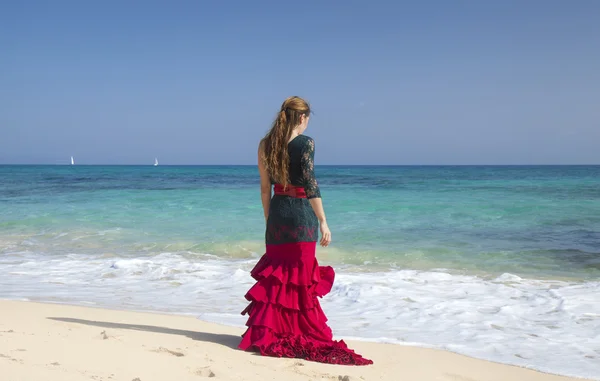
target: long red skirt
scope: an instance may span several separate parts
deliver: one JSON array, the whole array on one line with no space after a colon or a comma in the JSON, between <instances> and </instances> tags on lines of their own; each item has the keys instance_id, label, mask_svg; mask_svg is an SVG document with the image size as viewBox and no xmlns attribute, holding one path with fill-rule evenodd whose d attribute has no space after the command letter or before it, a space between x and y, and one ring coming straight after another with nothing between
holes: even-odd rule
<instances>
[{"instance_id":1,"label":"long red skirt","mask_svg":"<svg viewBox=\"0 0 600 381\"><path fill-rule=\"evenodd\" d=\"M365 365L373 363L347 347L344 341L333 341L331 330L326 323L327 319L321 308L317 297L322 297L331 291L334 280L334 270L328 266L319 266L315 256L316 242L296 242L274 245L267 245L267 251L251 272L251 276L257 281L244 297L251 303L241 314L248 314L247 329L239 346L242 350L257 351L266 356L297 358L325 363L351 365Z\"/></svg>"}]
</instances>

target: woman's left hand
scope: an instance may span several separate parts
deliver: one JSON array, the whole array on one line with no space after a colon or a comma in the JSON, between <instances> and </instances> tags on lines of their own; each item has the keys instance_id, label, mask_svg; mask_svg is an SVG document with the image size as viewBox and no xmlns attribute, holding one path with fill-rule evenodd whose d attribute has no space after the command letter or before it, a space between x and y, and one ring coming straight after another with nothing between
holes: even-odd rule
<instances>
[{"instance_id":1,"label":"woman's left hand","mask_svg":"<svg viewBox=\"0 0 600 381\"><path fill-rule=\"evenodd\" d=\"M321 237L320 244L321 246L326 247L331 243L331 233L328 226L326 222L320 224Z\"/></svg>"}]
</instances>

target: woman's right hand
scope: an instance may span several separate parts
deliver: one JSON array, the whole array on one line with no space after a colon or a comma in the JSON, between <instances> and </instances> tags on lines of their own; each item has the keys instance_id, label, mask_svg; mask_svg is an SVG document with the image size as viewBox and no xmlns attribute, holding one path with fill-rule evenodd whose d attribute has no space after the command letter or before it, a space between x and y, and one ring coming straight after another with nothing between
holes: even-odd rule
<instances>
[{"instance_id":1,"label":"woman's right hand","mask_svg":"<svg viewBox=\"0 0 600 381\"><path fill-rule=\"evenodd\" d=\"M326 247L330 244L331 240L331 233L328 226L326 222L321 222L320 225L321 238L320 243L321 246Z\"/></svg>"}]
</instances>

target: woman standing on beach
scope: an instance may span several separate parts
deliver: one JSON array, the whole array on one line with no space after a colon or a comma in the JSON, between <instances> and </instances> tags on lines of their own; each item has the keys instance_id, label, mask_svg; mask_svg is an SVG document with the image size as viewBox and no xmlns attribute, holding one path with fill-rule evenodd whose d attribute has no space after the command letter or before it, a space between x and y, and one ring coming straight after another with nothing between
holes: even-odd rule
<instances>
[{"instance_id":1,"label":"woman standing on beach","mask_svg":"<svg viewBox=\"0 0 600 381\"><path fill-rule=\"evenodd\" d=\"M321 234L320 244L327 247L331 241L331 234L326 221L319 188L314 173L314 140L302 134L309 123L310 107L306 101L298 97L290 97L284 101L271 129L260 142L258 156L262 201L266 223L266 252L251 272L252 277L257 281L244 297L251 303L241 314L248 314L247 329L239 346L243 350L253 350L268 356L300 358L315 361L335 364L358 365L372 364L371 360L366 359L349 349L343 341L334 341L317 297L322 297L330 291L334 280L333 268L319 266L315 254L319 226ZM271 199L271 187L274 183L274 195Z\"/></svg>"}]
</instances>

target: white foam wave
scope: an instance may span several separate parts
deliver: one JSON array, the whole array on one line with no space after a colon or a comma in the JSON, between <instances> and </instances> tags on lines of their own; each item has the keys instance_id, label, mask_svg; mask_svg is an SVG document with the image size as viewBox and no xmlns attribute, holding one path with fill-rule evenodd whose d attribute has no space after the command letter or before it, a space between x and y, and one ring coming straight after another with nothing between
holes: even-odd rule
<instances>
[{"instance_id":1,"label":"white foam wave","mask_svg":"<svg viewBox=\"0 0 600 381\"><path fill-rule=\"evenodd\" d=\"M600 282L573 282L524 279L509 273L491 280L436 271L405 270L375 273L346 272L339 270L331 293L322 302L336 336L340 337L437 347L476 357L567 375L600 379ZM4 254L0 259L0 297L72 303L88 303L119 308L193 314L204 320L240 326L246 321L239 313L247 305L243 295L254 282L248 274L256 260L226 260L210 255L190 255L186 253L165 253L151 257L127 258L74 255L48 256L22 252Z\"/></svg>"}]
</instances>

